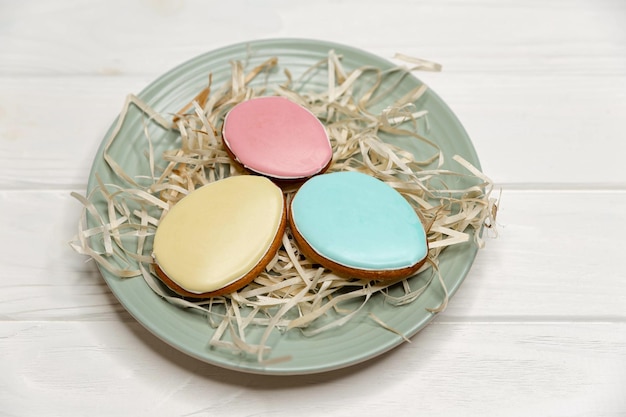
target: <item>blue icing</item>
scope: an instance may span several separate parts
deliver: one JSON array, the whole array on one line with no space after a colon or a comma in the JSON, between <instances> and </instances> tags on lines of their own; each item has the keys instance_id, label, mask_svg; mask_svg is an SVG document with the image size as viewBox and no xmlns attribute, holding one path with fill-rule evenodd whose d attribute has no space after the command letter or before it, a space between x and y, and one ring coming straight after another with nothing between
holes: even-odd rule
<instances>
[{"instance_id":1,"label":"blue icing","mask_svg":"<svg viewBox=\"0 0 626 417\"><path fill-rule=\"evenodd\" d=\"M422 260L427 254L427 241L422 223L409 203L395 190L383 182L368 175L355 172L338 172L316 176L310 179L300 188L292 202L292 220L298 231L312 248L320 255L342 265L352 268L370 270L390 270L411 266Z\"/></svg>"}]
</instances>

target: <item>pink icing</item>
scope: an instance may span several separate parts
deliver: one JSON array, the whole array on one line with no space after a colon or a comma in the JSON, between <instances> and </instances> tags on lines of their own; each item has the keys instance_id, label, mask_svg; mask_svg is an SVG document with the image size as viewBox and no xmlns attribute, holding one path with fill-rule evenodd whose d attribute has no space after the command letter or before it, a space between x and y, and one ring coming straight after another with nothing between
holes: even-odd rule
<instances>
[{"instance_id":1,"label":"pink icing","mask_svg":"<svg viewBox=\"0 0 626 417\"><path fill-rule=\"evenodd\" d=\"M321 172L332 159L332 151L327 132L321 122L307 109L285 98L279 97L259 97L238 104L228 113L224 121L223 132L224 141L237 160L248 169L263 175L284 179L306 178Z\"/></svg>"}]
</instances>

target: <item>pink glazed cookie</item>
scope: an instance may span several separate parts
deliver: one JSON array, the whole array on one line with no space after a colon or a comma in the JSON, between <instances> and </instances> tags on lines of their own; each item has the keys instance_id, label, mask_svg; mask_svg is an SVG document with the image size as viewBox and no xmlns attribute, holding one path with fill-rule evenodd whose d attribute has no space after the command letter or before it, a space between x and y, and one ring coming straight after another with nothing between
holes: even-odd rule
<instances>
[{"instance_id":1,"label":"pink glazed cookie","mask_svg":"<svg viewBox=\"0 0 626 417\"><path fill-rule=\"evenodd\" d=\"M238 104L226 115L222 131L225 146L234 159L249 171L278 180L300 180L309 178L326 170L330 164L332 157L332 151L328 135L322 123L307 109L283 97L268 96L256 98Z\"/></svg>"}]
</instances>

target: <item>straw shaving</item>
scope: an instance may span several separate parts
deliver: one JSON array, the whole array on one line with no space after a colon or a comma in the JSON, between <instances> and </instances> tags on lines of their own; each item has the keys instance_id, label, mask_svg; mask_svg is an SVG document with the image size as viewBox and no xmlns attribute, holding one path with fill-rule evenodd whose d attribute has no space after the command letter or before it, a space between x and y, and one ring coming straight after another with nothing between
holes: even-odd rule
<instances>
[{"instance_id":1,"label":"straw shaving","mask_svg":"<svg viewBox=\"0 0 626 417\"><path fill-rule=\"evenodd\" d=\"M295 81L288 69L284 70L285 80L280 86L262 82L260 87L252 87L251 82L278 66L278 59L272 58L246 72L242 62L233 62L230 80L215 89L210 74L207 86L172 117L160 114L135 96L129 95L115 126L104 147L104 160L118 179L118 184L105 184L99 179L88 197L72 193L84 206L76 237L71 243L76 252L89 256L103 268L121 279L143 277L149 288L165 301L182 308L197 310L206 315L208 325L214 329L209 345L237 354L254 355L260 363L272 363L290 358L268 358L271 351L269 340L274 332L299 331L310 337L345 324L361 311L372 297L383 297L391 309L415 302L435 280L443 289L443 298L439 304L426 309L433 313L444 311L448 301L448 292L438 267L438 256L446 247L474 239L480 248L484 245L481 235L482 226L495 227L496 200L490 196L493 184L484 174L457 154L453 158L460 168L459 172L443 169L444 155L435 143L417 132L420 123L429 128L427 111L414 104L426 91L426 85L420 85L381 111L370 110L385 99L412 70L440 71L440 64L397 54L397 59L412 65L408 68L397 67L386 71L371 67L358 68L349 72L343 68L340 56L330 50L327 58L315 64ZM430 248L428 260L418 273L430 273L419 288L412 288L409 279L392 282L367 282L342 278L304 258L287 230L283 237L283 245L268 267L248 286L230 295L199 301L183 299L164 287L151 271L150 241L161 219L174 204L197 187L233 175L244 175L232 162L223 146L220 134L223 117L237 103L261 95L281 95L307 108L326 124L333 149L333 161L328 172L349 170L363 172L385 181L407 198L426 226ZM149 173L141 178L150 184L145 186L126 172L109 153L131 106L135 106L146 116L145 127L150 120L165 130L176 130L181 143L156 156L148 129L144 128L148 149ZM383 134L413 138L432 150L419 161L412 153L380 139ZM310 73L321 70L328 72L328 85L324 91L303 91L304 80ZM446 178L474 178L472 185L463 189L449 189ZM370 313L368 317L383 328L407 338ZM260 337L250 340L250 330L263 329ZM96 207L94 200L106 200L106 210ZM390 290L399 288L403 295L392 295ZM384 84L388 79L395 76L395 82ZM286 190L289 197L295 190Z\"/></svg>"}]
</instances>

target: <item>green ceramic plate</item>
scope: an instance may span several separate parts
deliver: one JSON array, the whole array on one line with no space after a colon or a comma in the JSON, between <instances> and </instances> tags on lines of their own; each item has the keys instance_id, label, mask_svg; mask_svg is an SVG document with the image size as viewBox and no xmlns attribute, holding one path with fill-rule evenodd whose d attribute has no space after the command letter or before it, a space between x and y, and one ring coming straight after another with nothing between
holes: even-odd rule
<instances>
[{"instance_id":1,"label":"green ceramic plate","mask_svg":"<svg viewBox=\"0 0 626 417\"><path fill-rule=\"evenodd\" d=\"M367 315L371 312L407 337L411 337L426 325L434 316L425 309L439 305L443 295L440 285L434 282L419 299L409 305L398 307L387 306L381 297L373 297L357 317L341 328L311 337L306 337L296 331L274 335L270 341L273 347L271 357L292 356L290 361L263 366L252 359L236 356L206 347L213 331L201 315L172 306L153 293L141 278L121 280L102 269L103 276L113 293L134 318L162 340L187 354L217 366L251 373L287 375L323 372L353 365L383 354L403 342L401 337L377 326ZM188 102L206 85L209 73L213 73L213 86L219 86L230 77L230 61L241 60L253 66L271 57L279 57L279 68L268 80L284 80L282 69L287 68L296 76L312 65L325 58L331 48L341 55L346 69L372 65L385 70L395 65L372 54L347 46L325 42L297 39L277 39L243 43L216 50L197 57L173 69L149 85L138 96L161 113L177 111ZM479 161L469 138L454 114L434 92L428 91L420 101L421 106L429 111L430 130L427 135L439 145L449 161L452 155L459 154L479 168ZM127 172L138 175L148 173L145 154L148 145L142 134L145 120L138 111L133 111L129 115L110 153ZM477 248L472 242L446 249L440 257L442 273L449 292L452 296L465 277L476 255ZM88 192L96 186L95 175L100 175L105 182L117 182L102 158L103 145L95 158L88 186ZM404 78L394 89L389 100L399 98L421 82L410 75ZM158 155L176 136L172 133L165 133L155 127L151 133ZM319 71L307 75L305 88L320 89L327 80L326 73ZM419 154L426 151L407 140L404 144L410 151ZM420 276L411 279L416 286L426 278Z\"/></svg>"}]
</instances>

